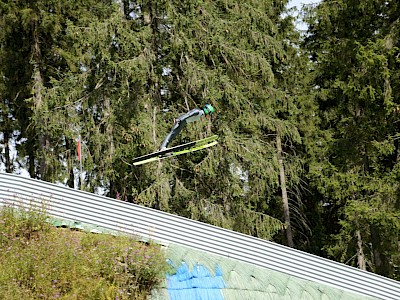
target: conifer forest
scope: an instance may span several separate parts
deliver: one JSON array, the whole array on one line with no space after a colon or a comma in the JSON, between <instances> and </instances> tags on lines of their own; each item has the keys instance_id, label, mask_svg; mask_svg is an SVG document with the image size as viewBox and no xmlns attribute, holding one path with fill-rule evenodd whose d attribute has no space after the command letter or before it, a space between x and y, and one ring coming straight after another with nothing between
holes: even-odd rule
<instances>
[{"instance_id":1,"label":"conifer forest","mask_svg":"<svg viewBox=\"0 0 400 300\"><path fill-rule=\"evenodd\" d=\"M323 0L301 7L296 14L286 0L36 0L0 0L0 139L2 172L24 173L30 177L112 197L266 239L388 277L400 281L400 2L396 0ZM138 166L127 164L134 158L156 151L171 128L176 117L209 102L215 109L213 116L187 125L170 145L178 145L216 134L220 137L217 145L204 150ZM298 30L300 19L307 24L307 30ZM81 160L77 155L77 142L81 145Z\"/></svg>"}]
</instances>

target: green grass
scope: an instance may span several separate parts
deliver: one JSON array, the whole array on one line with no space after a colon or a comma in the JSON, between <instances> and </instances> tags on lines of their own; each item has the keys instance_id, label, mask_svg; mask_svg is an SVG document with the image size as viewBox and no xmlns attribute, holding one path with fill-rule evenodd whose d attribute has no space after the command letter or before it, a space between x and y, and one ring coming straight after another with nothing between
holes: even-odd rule
<instances>
[{"instance_id":1,"label":"green grass","mask_svg":"<svg viewBox=\"0 0 400 300\"><path fill-rule=\"evenodd\" d=\"M154 244L144 244L129 237L100 234L94 234L55 228L46 222L47 216L43 213L32 210L18 210L12 207L0 207L0 299L16 300L27 299L120 299L147 299L151 289L159 284L165 277L168 267L163 253L159 246Z\"/></svg>"}]
</instances>

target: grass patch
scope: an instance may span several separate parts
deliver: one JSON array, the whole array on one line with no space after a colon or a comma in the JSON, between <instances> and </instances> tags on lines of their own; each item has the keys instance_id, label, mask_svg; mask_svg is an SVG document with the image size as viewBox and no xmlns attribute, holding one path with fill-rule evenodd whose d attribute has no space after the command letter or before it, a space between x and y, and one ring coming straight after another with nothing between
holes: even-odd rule
<instances>
[{"instance_id":1,"label":"grass patch","mask_svg":"<svg viewBox=\"0 0 400 300\"><path fill-rule=\"evenodd\" d=\"M99 234L94 234L55 228L46 222L47 216L43 213L32 210L28 211L11 207L0 207L0 299L18 300L23 299L120 299L147 299L151 289L158 285L165 277L168 267L160 246L153 244L143 244L130 237Z\"/></svg>"}]
</instances>

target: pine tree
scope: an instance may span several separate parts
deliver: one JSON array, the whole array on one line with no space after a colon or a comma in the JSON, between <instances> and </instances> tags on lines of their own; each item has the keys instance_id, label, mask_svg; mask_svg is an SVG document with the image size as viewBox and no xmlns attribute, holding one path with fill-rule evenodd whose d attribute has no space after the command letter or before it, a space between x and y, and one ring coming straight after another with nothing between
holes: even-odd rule
<instances>
[{"instance_id":1,"label":"pine tree","mask_svg":"<svg viewBox=\"0 0 400 300\"><path fill-rule=\"evenodd\" d=\"M70 67L59 79L53 81L53 87L48 92L49 99L58 105L57 110L51 109L51 117L54 123L61 119L64 121L59 124L75 124L71 129L61 128L60 130L71 140L81 134L82 140L83 166L85 174L84 188L91 191L104 190L108 196L125 198L132 193L131 187L138 181L134 178L143 174L133 172L122 159L139 155L142 147L147 144L150 131L144 130L151 121L151 116L148 112L149 94L146 85L151 70L150 66L154 56L148 52L149 44L147 40L149 35L148 29L134 11L130 12L122 11L120 6L113 5L100 16L88 16L80 22L68 22L66 28L71 47L68 52L61 52ZM146 181L146 176L143 176L143 185Z\"/></svg>"},{"instance_id":2,"label":"pine tree","mask_svg":"<svg viewBox=\"0 0 400 300\"><path fill-rule=\"evenodd\" d=\"M30 116L25 114L25 108L24 99L29 98L30 88L24 84L30 78L29 67L29 54L28 46L21 40L25 38L25 34L21 28L21 22L18 22L18 17L17 12L18 10L16 2L1 2L0 6L0 13L2 17L0 21L2 29L0 33L0 41L1 45L0 52L0 69L1 79L0 87L1 91L2 115L2 122L3 142L5 146L5 154L3 158L7 172L13 171L13 169L18 167L18 160L11 163L11 152L10 143L15 136L17 143L24 133L24 129L18 124L26 121ZM33 172L30 164L28 170ZM20 39L14 38L18 36L22 37Z\"/></svg>"},{"instance_id":3,"label":"pine tree","mask_svg":"<svg viewBox=\"0 0 400 300\"><path fill-rule=\"evenodd\" d=\"M73 186L78 165L74 158L76 137L82 136L83 168L85 172L84 189L91 191L104 190L109 195L269 239L286 225L288 244L292 246L291 228L302 226L301 211L294 206L301 197L299 190L303 156L306 150L312 102L304 96L306 82L302 74L306 66L293 42L298 40L291 17L283 17L286 2L252 1L244 3L240 1L122 1L118 6L115 2L82 0L77 2L14 2L8 9L9 30L3 39L11 41L11 30L17 30L27 39L19 39L20 46L15 53L20 59L20 70L24 70L24 77L20 76L16 93L7 85L8 98L20 100L21 108L16 111L25 115L16 117L20 125L21 138L26 138L19 149L20 159L26 156L31 176L51 181L61 181ZM200 107L209 101L217 110L214 119L191 124L173 143L181 143L218 133L221 141L217 147L160 163L133 168L124 162L157 149L176 116L194 107ZM4 54L11 60L14 49L10 48ZM1 72L12 72L9 64ZM28 23L19 22L25 15Z\"/></svg>"},{"instance_id":4,"label":"pine tree","mask_svg":"<svg viewBox=\"0 0 400 300\"><path fill-rule=\"evenodd\" d=\"M272 231L268 230L268 222L273 221L275 230L282 225L267 215L274 214L281 219L279 168L275 135L278 129L281 133L285 152L289 143L300 142L300 135L294 115L300 115L298 108L299 95L292 91L296 84L290 72L301 72L301 64L296 61L297 54L293 46L287 43L287 38L296 37L291 19L281 17L285 3L254 1L243 3L239 1L226 1L156 2L150 4L157 8L164 25L152 28L159 28L158 65L159 86L163 89L161 106L154 109L155 139L159 144L171 125L174 117L194 107L200 107L209 101L216 109L216 115L212 122L199 122L188 126L174 142L178 144L217 133L221 136L220 146L185 157L167 161L159 165L145 166L158 174L153 183L142 192L138 189L138 199L141 203L157 198L163 209L262 237L271 237ZM285 171L289 188L293 188L299 181L300 164L293 151L285 160Z\"/></svg>"},{"instance_id":5,"label":"pine tree","mask_svg":"<svg viewBox=\"0 0 400 300\"><path fill-rule=\"evenodd\" d=\"M398 5L396 1L364 1L343 0L339 1L322 1L310 16L310 34L307 44L316 65L315 83L317 88L322 125L327 135L325 153L316 169L312 169L315 185L330 206L329 213L334 216L331 227L333 240L326 248L329 255L341 261L351 263L389 277L396 276L391 265L398 261L398 232L400 224L397 217L398 183L396 179L398 166L397 115L399 78L396 57L398 53Z\"/></svg>"},{"instance_id":6,"label":"pine tree","mask_svg":"<svg viewBox=\"0 0 400 300\"><path fill-rule=\"evenodd\" d=\"M61 73L69 68L65 58L68 53L68 33L66 32L67 20L84 20L83 15L87 7L96 7L93 14L101 14L100 4L93 5L90 1L67 2L51 1L21 1L1 2L4 28L2 40L4 59L7 63L3 65L7 90L5 97L8 102L12 101L11 107L15 107L15 118L19 128L15 128L13 132L18 132L17 141L20 141L18 149L19 163L28 169L31 177L37 177L44 180L53 181L63 180L64 175L62 171L66 156L72 150L65 148L66 144L72 144L65 137L60 127L64 129L70 127L68 122L61 124L50 119L59 103L51 102L47 96L48 89L52 88L53 81L58 79ZM108 7L109 1L103 4Z\"/></svg>"}]
</instances>

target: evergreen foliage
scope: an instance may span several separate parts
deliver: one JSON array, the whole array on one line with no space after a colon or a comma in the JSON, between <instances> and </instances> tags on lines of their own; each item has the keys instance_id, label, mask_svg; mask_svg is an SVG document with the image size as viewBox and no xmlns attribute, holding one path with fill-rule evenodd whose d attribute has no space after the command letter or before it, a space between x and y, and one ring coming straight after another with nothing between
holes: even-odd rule
<instances>
[{"instance_id":1,"label":"evergreen foliage","mask_svg":"<svg viewBox=\"0 0 400 300\"><path fill-rule=\"evenodd\" d=\"M64 184L162 210L282 243L398 279L399 195L399 135L398 131L399 99L399 4L395 1L324 0L304 11L310 29L300 45L301 37L287 8L288 1L191 0L187 1L146 0L8 1L0 1L0 126L3 149L1 157L5 172L28 171L31 177ZM175 117L210 102L216 111L213 117L189 124L173 142L171 146L218 134L220 138L218 145L209 149L137 167L127 164L132 158L156 151L171 127ZM80 135L82 139L82 165L84 174L79 174L80 163L76 158L76 141Z\"/></svg>"},{"instance_id":2,"label":"evergreen foliage","mask_svg":"<svg viewBox=\"0 0 400 300\"><path fill-rule=\"evenodd\" d=\"M398 200L399 196L398 171L399 165L398 125L399 83L399 52L398 35L399 5L397 1L367 1L342 0L338 1L324 1L316 7L310 17L310 34L306 42L315 63L315 79L321 119L321 127L326 133L326 150L317 169L311 170L315 186L325 201L330 204L327 214L331 216L326 221L334 226L326 232L334 237L325 247L329 256L344 262L391 277L398 276L394 274L398 262L399 238Z\"/></svg>"},{"instance_id":3,"label":"evergreen foliage","mask_svg":"<svg viewBox=\"0 0 400 300\"><path fill-rule=\"evenodd\" d=\"M295 50L288 42L289 38L296 37L290 17L282 18L285 8L283 2L251 1L244 4L240 1L195 1L188 3L170 1L165 4L161 19L168 24L167 28L158 26L161 36L165 35L159 55L162 65L168 71L157 82L163 83L164 93L159 107L154 108L158 135L154 139L160 142L175 117L184 112L209 102L216 108L216 115L212 122L198 122L182 133L177 143L201 138L214 132L222 138L220 146L208 152L197 153L192 159L182 157L154 166L155 181L146 190L146 195L138 193L139 202L150 198L156 202L151 204L159 208L202 220L263 237L270 237L281 225L277 221L271 228L267 213L281 219L281 209L274 211L271 206L280 207L280 194L279 171L275 141L276 130L281 131L286 143L300 143L300 137L295 119L284 114L297 115L298 103L289 88L293 87L295 82L288 73L300 69ZM298 183L301 166L299 160L290 155L285 160L289 185L293 187ZM160 10L162 3L151 3ZM255 222L245 222L246 218Z\"/></svg>"}]
</instances>

